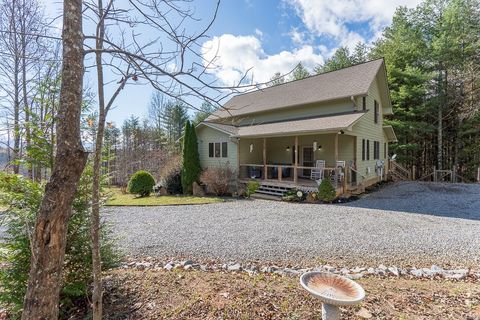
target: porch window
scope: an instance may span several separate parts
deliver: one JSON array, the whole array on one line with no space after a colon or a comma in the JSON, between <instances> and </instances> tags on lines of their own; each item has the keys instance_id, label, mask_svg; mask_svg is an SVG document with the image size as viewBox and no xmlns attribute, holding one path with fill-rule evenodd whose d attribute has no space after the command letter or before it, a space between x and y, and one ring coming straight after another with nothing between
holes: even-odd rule
<instances>
[{"instance_id":1,"label":"porch window","mask_svg":"<svg viewBox=\"0 0 480 320\"><path fill-rule=\"evenodd\" d=\"M222 142L222 157L226 158L228 155L228 143L226 142Z\"/></svg>"},{"instance_id":2,"label":"porch window","mask_svg":"<svg viewBox=\"0 0 480 320\"><path fill-rule=\"evenodd\" d=\"M365 161L366 145L365 139L362 139L362 161Z\"/></svg>"},{"instance_id":3,"label":"porch window","mask_svg":"<svg viewBox=\"0 0 480 320\"><path fill-rule=\"evenodd\" d=\"M370 142L368 139L366 142L366 159L367 161L370 160Z\"/></svg>"},{"instance_id":4,"label":"porch window","mask_svg":"<svg viewBox=\"0 0 480 320\"><path fill-rule=\"evenodd\" d=\"M209 143L209 157L212 158L214 157L214 143Z\"/></svg>"},{"instance_id":5,"label":"porch window","mask_svg":"<svg viewBox=\"0 0 480 320\"><path fill-rule=\"evenodd\" d=\"M211 158L215 157L216 158L224 157L224 158L228 157L228 143L226 142L218 142L216 143L209 143L209 157Z\"/></svg>"},{"instance_id":6,"label":"porch window","mask_svg":"<svg viewBox=\"0 0 480 320\"><path fill-rule=\"evenodd\" d=\"M375 99L374 101L374 122L377 123L378 123L379 117L379 110L378 103Z\"/></svg>"}]
</instances>

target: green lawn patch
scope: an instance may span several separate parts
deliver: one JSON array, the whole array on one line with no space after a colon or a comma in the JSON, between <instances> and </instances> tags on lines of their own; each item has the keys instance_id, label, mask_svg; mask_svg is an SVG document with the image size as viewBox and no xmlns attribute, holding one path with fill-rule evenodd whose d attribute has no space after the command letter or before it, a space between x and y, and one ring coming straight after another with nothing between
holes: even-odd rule
<instances>
[{"instance_id":1,"label":"green lawn patch","mask_svg":"<svg viewBox=\"0 0 480 320\"><path fill-rule=\"evenodd\" d=\"M158 196L152 195L148 197L137 197L136 195L128 194L123 194L119 189L115 188L107 189L108 199L106 203L107 206L154 206L177 205L207 204L214 203L223 202L224 200L220 198L216 197L206 197L184 196Z\"/></svg>"}]
</instances>

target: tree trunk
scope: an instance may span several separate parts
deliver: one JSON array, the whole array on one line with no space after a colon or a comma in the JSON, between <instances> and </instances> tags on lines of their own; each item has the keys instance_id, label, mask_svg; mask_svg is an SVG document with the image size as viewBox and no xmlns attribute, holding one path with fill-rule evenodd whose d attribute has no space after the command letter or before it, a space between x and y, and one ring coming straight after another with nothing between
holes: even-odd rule
<instances>
[{"instance_id":1,"label":"tree trunk","mask_svg":"<svg viewBox=\"0 0 480 320\"><path fill-rule=\"evenodd\" d=\"M102 0L98 0L98 15L100 20L97 27L96 54L97 82L98 86L99 110L98 125L95 146L95 151L93 169L92 208L92 222L91 227L92 249L93 285L92 303L93 315L93 320L101 320L103 311L102 298L103 293L102 290L101 265L100 242L99 232L100 226L100 219L99 215L100 205L100 190L101 162L104 135L106 115L105 104L103 70L101 49L103 49L104 23Z\"/></svg>"},{"instance_id":2,"label":"tree trunk","mask_svg":"<svg viewBox=\"0 0 480 320\"><path fill-rule=\"evenodd\" d=\"M72 205L80 177L86 163L87 155L82 146L80 131L80 119L82 103L83 63L82 0L64 0L63 27L63 54L62 81L60 97L60 107L58 115L57 130L58 141L53 170L50 181L46 186L43 200L39 210L33 235L31 265L26 295L24 301L22 319L57 319L62 270L65 252L67 227Z\"/></svg>"}]
</instances>

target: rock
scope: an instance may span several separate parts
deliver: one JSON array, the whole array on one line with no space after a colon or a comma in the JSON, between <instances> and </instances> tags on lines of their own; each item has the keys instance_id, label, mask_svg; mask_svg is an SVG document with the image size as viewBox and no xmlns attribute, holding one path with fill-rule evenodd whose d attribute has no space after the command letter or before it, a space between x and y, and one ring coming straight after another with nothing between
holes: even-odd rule
<instances>
[{"instance_id":1,"label":"rock","mask_svg":"<svg viewBox=\"0 0 480 320\"><path fill-rule=\"evenodd\" d=\"M268 273L269 271L269 267L265 266L261 268L260 272L264 273Z\"/></svg>"},{"instance_id":2,"label":"rock","mask_svg":"<svg viewBox=\"0 0 480 320\"><path fill-rule=\"evenodd\" d=\"M181 265L184 267L189 265L193 265L195 263L191 260L186 260L182 262L181 261Z\"/></svg>"},{"instance_id":3,"label":"rock","mask_svg":"<svg viewBox=\"0 0 480 320\"><path fill-rule=\"evenodd\" d=\"M360 267L359 268L358 266L350 270L352 273L358 273L362 272L366 270L366 268Z\"/></svg>"},{"instance_id":4,"label":"rock","mask_svg":"<svg viewBox=\"0 0 480 320\"><path fill-rule=\"evenodd\" d=\"M442 272L444 271L443 268L440 267L436 265L432 265L430 269L431 271L438 272Z\"/></svg>"},{"instance_id":5,"label":"rock","mask_svg":"<svg viewBox=\"0 0 480 320\"><path fill-rule=\"evenodd\" d=\"M241 271L242 269L241 265L239 263L235 263L237 264L229 265L227 268L228 271Z\"/></svg>"},{"instance_id":6,"label":"rock","mask_svg":"<svg viewBox=\"0 0 480 320\"><path fill-rule=\"evenodd\" d=\"M362 307L356 314L359 318L366 319L371 319L372 317L372 315L366 308Z\"/></svg>"},{"instance_id":7,"label":"rock","mask_svg":"<svg viewBox=\"0 0 480 320\"><path fill-rule=\"evenodd\" d=\"M385 265L381 264L378 266L379 271L380 270L386 271L387 269L387 267Z\"/></svg>"},{"instance_id":8,"label":"rock","mask_svg":"<svg viewBox=\"0 0 480 320\"><path fill-rule=\"evenodd\" d=\"M189 264L184 266L184 270L189 270L193 268L192 264Z\"/></svg>"},{"instance_id":9,"label":"rock","mask_svg":"<svg viewBox=\"0 0 480 320\"><path fill-rule=\"evenodd\" d=\"M355 274L350 274L346 275L346 277L352 280L356 280L360 279L365 275L362 273L357 273Z\"/></svg>"},{"instance_id":10,"label":"rock","mask_svg":"<svg viewBox=\"0 0 480 320\"><path fill-rule=\"evenodd\" d=\"M207 271L207 266L205 265L200 265L200 270L203 271Z\"/></svg>"},{"instance_id":11,"label":"rock","mask_svg":"<svg viewBox=\"0 0 480 320\"><path fill-rule=\"evenodd\" d=\"M166 188L164 187L160 187L159 190L158 195L161 196L167 196L169 194Z\"/></svg>"},{"instance_id":12,"label":"rock","mask_svg":"<svg viewBox=\"0 0 480 320\"><path fill-rule=\"evenodd\" d=\"M205 196L205 191L202 186L200 186L197 182L193 182L192 186L192 190L193 196L199 196L201 197Z\"/></svg>"},{"instance_id":13,"label":"rock","mask_svg":"<svg viewBox=\"0 0 480 320\"><path fill-rule=\"evenodd\" d=\"M410 272L410 274L414 276L415 277L422 277L424 276L424 272L420 269L412 269Z\"/></svg>"},{"instance_id":14,"label":"rock","mask_svg":"<svg viewBox=\"0 0 480 320\"><path fill-rule=\"evenodd\" d=\"M316 192L310 192L312 193L308 193L306 197L305 201L309 203L314 203L318 202L318 197Z\"/></svg>"},{"instance_id":15,"label":"rock","mask_svg":"<svg viewBox=\"0 0 480 320\"><path fill-rule=\"evenodd\" d=\"M399 272L397 267L393 266L391 267L390 267L386 270L388 270L388 272L397 277L399 276Z\"/></svg>"},{"instance_id":16,"label":"rock","mask_svg":"<svg viewBox=\"0 0 480 320\"><path fill-rule=\"evenodd\" d=\"M453 274L445 274L445 276L443 276L447 279L454 280L462 280L466 278L466 274L455 273Z\"/></svg>"},{"instance_id":17,"label":"rock","mask_svg":"<svg viewBox=\"0 0 480 320\"><path fill-rule=\"evenodd\" d=\"M164 266L164 268L165 270L170 271L174 268L174 265L170 262L168 263Z\"/></svg>"},{"instance_id":18,"label":"rock","mask_svg":"<svg viewBox=\"0 0 480 320\"><path fill-rule=\"evenodd\" d=\"M323 267L323 271L324 270L328 272L335 272L336 270L337 269L329 265L324 265Z\"/></svg>"},{"instance_id":19,"label":"rock","mask_svg":"<svg viewBox=\"0 0 480 320\"><path fill-rule=\"evenodd\" d=\"M284 273L288 275L297 276L301 274L301 272L300 271L288 268L285 268L283 271Z\"/></svg>"},{"instance_id":20,"label":"rock","mask_svg":"<svg viewBox=\"0 0 480 320\"><path fill-rule=\"evenodd\" d=\"M339 270L340 274L345 275L349 274L349 269L345 268L343 268Z\"/></svg>"},{"instance_id":21,"label":"rock","mask_svg":"<svg viewBox=\"0 0 480 320\"><path fill-rule=\"evenodd\" d=\"M371 274L372 275L376 273L374 268L371 267L367 269L367 274Z\"/></svg>"}]
</instances>

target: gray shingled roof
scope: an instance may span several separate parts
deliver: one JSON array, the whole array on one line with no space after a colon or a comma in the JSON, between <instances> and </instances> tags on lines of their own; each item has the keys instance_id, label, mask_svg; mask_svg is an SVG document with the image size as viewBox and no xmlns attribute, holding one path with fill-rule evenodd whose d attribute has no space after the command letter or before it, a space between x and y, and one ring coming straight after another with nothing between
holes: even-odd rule
<instances>
[{"instance_id":1,"label":"gray shingled roof","mask_svg":"<svg viewBox=\"0 0 480 320\"><path fill-rule=\"evenodd\" d=\"M346 68L275 86L236 96L231 99L224 105L224 109L220 109L208 117L206 121L214 121L225 117L236 116L288 107L332 100L354 96L365 95L383 63L383 59L379 59ZM225 109L229 110L229 114Z\"/></svg>"},{"instance_id":2,"label":"gray shingled roof","mask_svg":"<svg viewBox=\"0 0 480 320\"><path fill-rule=\"evenodd\" d=\"M346 130L356 123L366 112L353 112L353 113L333 115L299 120L295 120L278 122L238 127L237 126L221 124L210 122L203 122L200 124L222 131L235 137L271 136L298 134L302 134L326 132L333 132L342 130Z\"/></svg>"}]
</instances>

